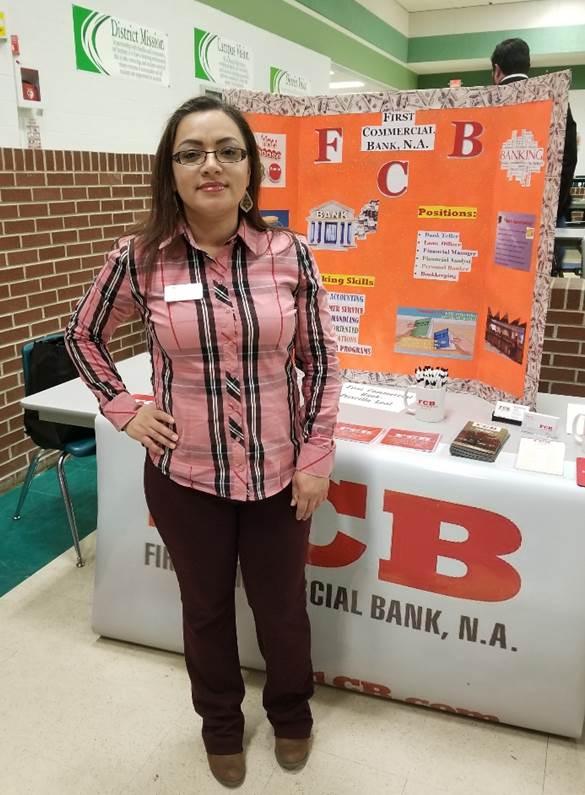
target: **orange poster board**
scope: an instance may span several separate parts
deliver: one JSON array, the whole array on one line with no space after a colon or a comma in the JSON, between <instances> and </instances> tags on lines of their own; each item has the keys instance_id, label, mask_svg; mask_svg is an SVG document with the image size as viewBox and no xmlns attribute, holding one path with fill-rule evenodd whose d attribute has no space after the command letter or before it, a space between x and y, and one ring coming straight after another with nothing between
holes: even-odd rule
<instances>
[{"instance_id":1,"label":"orange poster board","mask_svg":"<svg viewBox=\"0 0 585 795\"><path fill-rule=\"evenodd\" d=\"M558 73L498 88L441 90L322 98L297 98L232 91L228 99L244 110L261 146L266 172L260 202L267 214L287 218L290 228L308 237L328 292L340 360L346 376L388 383L407 383L419 365L448 367L451 388L494 398L535 401L542 348L560 167L558 150L564 141L555 120L566 108L569 73Z\"/></svg>"}]
</instances>

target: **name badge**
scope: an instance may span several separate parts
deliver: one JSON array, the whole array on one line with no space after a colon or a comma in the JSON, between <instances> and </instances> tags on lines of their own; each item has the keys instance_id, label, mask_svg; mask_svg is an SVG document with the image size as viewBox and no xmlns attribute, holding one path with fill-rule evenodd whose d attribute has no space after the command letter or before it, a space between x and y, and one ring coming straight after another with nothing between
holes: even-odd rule
<instances>
[{"instance_id":1,"label":"name badge","mask_svg":"<svg viewBox=\"0 0 585 795\"><path fill-rule=\"evenodd\" d=\"M166 285L164 291L164 300L167 302L174 302L188 300L200 300L203 296L203 288L202 283L185 283L187 284Z\"/></svg>"}]
</instances>

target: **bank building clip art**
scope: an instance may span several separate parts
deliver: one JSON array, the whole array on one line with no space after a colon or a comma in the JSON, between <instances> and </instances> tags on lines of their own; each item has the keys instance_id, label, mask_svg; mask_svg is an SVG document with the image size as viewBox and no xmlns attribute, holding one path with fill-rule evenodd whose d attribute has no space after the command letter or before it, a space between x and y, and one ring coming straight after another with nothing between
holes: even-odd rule
<instances>
[{"instance_id":1,"label":"bank building clip art","mask_svg":"<svg viewBox=\"0 0 585 795\"><path fill-rule=\"evenodd\" d=\"M379 200L372 200L362 207L357 218L353 209L335 200L331 200L311 209L307 218L308 226L308 242L314 249L335 250L339 251L357 247L357 241L365 239L368 234L373 233L377 230L379 206Z\"/></svg>"}]
</instances>

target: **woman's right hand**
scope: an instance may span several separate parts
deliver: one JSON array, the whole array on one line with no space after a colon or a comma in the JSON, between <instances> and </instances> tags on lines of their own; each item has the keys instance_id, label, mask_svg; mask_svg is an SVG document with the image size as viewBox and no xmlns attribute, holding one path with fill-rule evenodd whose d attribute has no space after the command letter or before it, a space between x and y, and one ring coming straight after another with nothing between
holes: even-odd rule
<instances>
[{"instance_id":1,"label":"woman's right hand","mask_svg":"<svg viewBox=\"0 0 585 795\"><path fill-rule=\"evenodd\" d=\"M132 438L138 441L151 452L162 455L165 451L160 445L175 449L178 436L169 426L175 424L174 419L168 414L158 409L153 404L141 405L134 418L124 427L124 431Z\"/></svg>"}]
</instances>

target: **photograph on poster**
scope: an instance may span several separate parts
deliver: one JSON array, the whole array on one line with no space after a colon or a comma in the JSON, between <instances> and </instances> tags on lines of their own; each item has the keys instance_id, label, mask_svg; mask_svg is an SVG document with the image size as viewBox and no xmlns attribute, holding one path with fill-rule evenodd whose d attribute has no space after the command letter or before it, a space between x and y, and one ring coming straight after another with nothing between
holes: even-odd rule
<instances>
[{"instance_id":1,"label":"photograph on poster","mask_svg":"<svg viewBox=\"0 0 585 795\"><path fill-rule=\"evenodd\" d=\"M272 226L283 227L289 227L289 210L277 209L278 210L268 209L262 209L260 213L263 219Z\"/></svg>"},{"instance_id":2,"label":"photograph on poster","mask_svg":"<svg viewBox=\"0 0 585 795\"><path fill-rule=\"evenodd\" d=\"M486 350L505 356L520 365L523 360L527 326L527 322L521 322L519 318L509 321L508 313L494 312L488 308L485 330L484 345Z\"/></svg>"},{"instance_id":3,"label":"photograph on poster","mask_svg":"<svg viewBox=\"0 0 585 795\"><path fill-rule=\"evenodd\" d=\"M396 315L395 352L420 356L420 355L461 359L472 359L473 355L477 318L477 313L472 312L399 307Z\"/></svg>"},{"instance_id":4,"label":"photograph on poster","mask_svg":"<svg viewBox=\"0 0 585 795\"><path fill-rule=\"evenodd\" d=\"M499 211L497 217L497 223L495 257L495 264L518 270L529 271L531 262L536 216L531 214Z\"/></svg>"}]
</instances>

